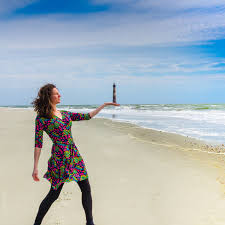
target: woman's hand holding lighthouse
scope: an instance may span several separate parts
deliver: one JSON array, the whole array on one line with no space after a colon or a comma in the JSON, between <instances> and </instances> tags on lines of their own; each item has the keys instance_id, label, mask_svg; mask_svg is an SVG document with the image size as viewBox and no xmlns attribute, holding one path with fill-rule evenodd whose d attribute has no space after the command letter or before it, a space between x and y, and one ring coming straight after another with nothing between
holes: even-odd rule
<instances>
[{"instance_id":1,"label":"woman's hand holding lighthouse","mask_svg":"<svg viewBox=\"0 0 225 225\"><path fill-rule=\"evenodd\" d=\"M106 106L109 105L119 106L121 105L113 102L107 102L103 104L96 109L90 112L89 113L92 119L93 115L94 116L101 110Z\"/></svg>"},{"instance_id":2,"label":"woman's hand holding lighthouse","mask_svg":"<svg viewBox=\"0 0 225 225\"><path fill-rule=\"evenodd\" d=\"M104 106L109 105L119 106L121 105L113 102L108 102L103 104L106 105Z\"/></svg>"}]
</instances>

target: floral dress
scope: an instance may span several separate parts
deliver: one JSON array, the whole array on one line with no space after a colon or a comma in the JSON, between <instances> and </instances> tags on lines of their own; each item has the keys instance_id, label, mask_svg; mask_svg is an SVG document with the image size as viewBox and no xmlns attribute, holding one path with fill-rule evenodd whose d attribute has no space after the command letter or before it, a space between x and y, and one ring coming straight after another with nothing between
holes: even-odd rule
<instances>
[{"instance_id":1,"label":"floral dress","mask_svg":"<svg viewBox=\"0 0 225 225\"><path fill-rule=\"evenodd\" d=\"M86 170L84 162L73 140L71 131L72 121L89 120L91 118L89 113L74 113L69 111L61 110L62 119L54 115L53 118L49 119L37 115L35 121L35 147L42 148L43 142L43 131L45 131L51 139L53 143L51 151L51 156L48 161L48 167L47 171L42 178L46 178L50 182L53 189L57 190L60 185L65 182L75 181L79 181L84 180L88 178L87 170Z\"/></svg>"}]
</instances>

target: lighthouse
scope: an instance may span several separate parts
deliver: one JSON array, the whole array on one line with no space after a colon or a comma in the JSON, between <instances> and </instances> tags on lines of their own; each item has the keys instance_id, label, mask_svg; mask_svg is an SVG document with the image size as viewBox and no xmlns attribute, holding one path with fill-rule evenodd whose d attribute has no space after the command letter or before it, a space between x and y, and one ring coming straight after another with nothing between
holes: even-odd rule
<instances>
[{"instance_id":1,"label":"lighthouse","mask_svg":"<svg viewBox=\"0 0 225 225\"><path fill-rule=\"evenodd\" d=\"M114 82L113 85L113 103L116 103L116 86Z\"/></svg>"}]
</instances>

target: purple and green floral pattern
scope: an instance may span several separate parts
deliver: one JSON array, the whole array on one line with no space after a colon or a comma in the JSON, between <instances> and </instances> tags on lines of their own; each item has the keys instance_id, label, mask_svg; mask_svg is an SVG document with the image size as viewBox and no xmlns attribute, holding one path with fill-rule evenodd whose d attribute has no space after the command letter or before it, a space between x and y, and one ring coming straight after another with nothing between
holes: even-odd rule
<instances>
[{"instance_id":1,"label":"purple and green floral pattern","mask_svg":"<svg viewBox=\"0 0 225 225\"><path fill-rule=\"evenodd\" d=\"M71 131L72 121L90 120L91 118L89 113L74 113L69 111L61 110L62 119L56 116L51 119L44 118L37 115L35 121L35 147L42 148L43 144L43 131L45 131L51 139L53 143L51 151L51 156L48 161L48 168L46 172L43 177L47 179L51 184L51 185L55 191L62 183L66 182L75 181L79 181L84 180L88 178L88 174L83 160L73 140Z\"/></svg>"}]
</instances>

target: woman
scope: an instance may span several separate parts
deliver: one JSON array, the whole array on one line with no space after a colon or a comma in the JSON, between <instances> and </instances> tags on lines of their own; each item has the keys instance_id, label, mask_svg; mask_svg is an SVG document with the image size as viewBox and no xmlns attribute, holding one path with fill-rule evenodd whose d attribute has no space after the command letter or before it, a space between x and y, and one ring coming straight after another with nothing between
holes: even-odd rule
<instances>
[{"instance_id":1,"label":"woman","mask_svg":"<svg viewBox=\"0 0 225 225\"><path fill-rule=\"evenodd\" d=\"M35 140L34 163L34 167L32 176L35 181L39 181L38 174L38 162L43 142L43 131L46 132L53 142L51 152L51 156L48 161L48 169L44 176L50 183L51 187L48 193L41 203L36 217L34 225L40 225L44 217L54 201L58 198L63 186L65 182L76 181L81 189L82 195L82 204L85 212L86 220L86 225L94 225L92 214L92 203L91 190L88 178L88 174L83 160L73 140L71 132L72 121L87 120L91 119L94 116L102 109L106 106L109 105L119 106L119 104L113 103L105 103L96 109L89 113L75 113L64 110L57 110L56 106L60 101L61 96L58 90L54 84L47 84L40 88L37 96L32 103L37 114L35 121Z\"/></svg>"}]
</instances>

